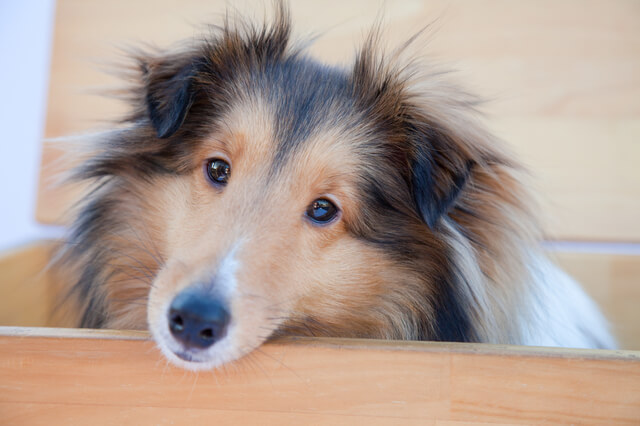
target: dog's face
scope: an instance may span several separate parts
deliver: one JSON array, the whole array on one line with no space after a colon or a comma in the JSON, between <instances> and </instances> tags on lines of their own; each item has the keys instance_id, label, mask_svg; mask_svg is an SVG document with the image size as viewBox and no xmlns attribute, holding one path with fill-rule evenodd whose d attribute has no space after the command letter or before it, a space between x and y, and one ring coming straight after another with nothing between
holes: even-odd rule
<instances>
[{"instance_id":1,"label":"dog's face","mask_svg":"<svg viewBox=\"0 0 640 426\"><path fill-rule=\"evenodd\" d=\"M154 336L168 357L191 368L214 366L236 358L252 350L275 332L290 328L309 327L305 335L321 325L320 334L383 337L388 327L378 311L395 282L407 280L401 267L393 266L384 250L352 234L363 213L362 185L356 171L376 168L366 157L363 137L342 124L330 123L331 112L327 109L314 128L295 142L295 147L283 147L283 138L278 133L278 108L259 94L252 99L232 102L220 120L225 124L203 139L194 155L192 169L183 175L162 180L155 189L154 203L163 209L154 213L164 222L163 254L167 261L159 271L149 297L148 321Z\"/></svg>"},{"instance_id":2,"label":"dog's face","mask_svg":"<svg viewBox=\"0 0 640 426\"><path fill-rule=\"evenodd\" d=\"M207 133L201 131L184 173L156 181L154 204L162 207L154 221L164 220L163 253L166 262L159 271L149 297L148 323L161 348L170 359L190 368L208 368L234 359L252 350L275 333L292 332L340 336L401 337L405 332L391 328L389 317L412 317L397 310L419 304L424 290L422 279L416 280L414 271L397 261L398 253L388 246L399 243L384 236L388 220L397 220L415 240L421 237L437 247L438 242L412 205L398 200L412 200L407 179L409 173L407 151L395 149L383 130L359 107L349 75L341 70L323 69L306 59L271 63L271 71L250 70L251 78L233 77L213 89L235 94L225 99ZM191 114L199 117L206 113L208 105L194 101L174 137L191 123ZM390 213L384 203L397 206L399 211ZM395 228L393 239L403 235ZM161 121L177 117L161 117Z\"/></svg>"},{"instance_id":3,"label":"dog's face","mask_svg":"<svg viewBox=\"0 0 640 426\"><path fill-rule=\"evenodd\" d=\"M285 334L444 340L468 340L474 338L462 291L452 286L455 269L443 219L460 199L480 155L464 142L464 123L456 122L467 101L446 97L454 92L431 86L433 106L417 102L406 77L376 59L372 43L363 48L351 70L322 66L288 47L289 27L285 15L272 27L241 32L225 28L220 36L196 48L173 55L140 58L142 84L133 94L137 109L130 118L131 126L107 141L104 153L83 166L82 176L106 178L76 225L76 239L101 242L117 228L120 236L105 239L115 247L143 238L142 248L118 259L107 250L96 251L92 262L104 268L86 267L84 273L101 279L88 303L83 323L92 326L100 325L94 300L104 300L103 315L107 324L119 326L147 324L167 358L189 369L211 368L249 353L267 339ZM113 264L124 263L147 278L151 288L133 286ZM148 297L147 310L127 300ZM450 123L462 124L462 134L451 130ZM452 120L440 120L450 112Z\"/></svg>"}]
</instances>

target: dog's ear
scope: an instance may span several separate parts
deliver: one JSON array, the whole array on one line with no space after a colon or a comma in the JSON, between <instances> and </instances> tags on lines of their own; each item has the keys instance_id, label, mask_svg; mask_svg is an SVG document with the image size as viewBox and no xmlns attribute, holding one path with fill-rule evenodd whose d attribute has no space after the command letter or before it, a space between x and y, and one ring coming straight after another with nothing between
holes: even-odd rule
<instances>
[{"instance_id":1,"label":"dog's ear","mask_svg":"<svg viewBox=\"0 0 640 426\"><path fill-rule=\"evenodd\" d=\"M142 65L145 90L145 99L146 107L149 118L159 138L167 138L173 135L180 127L184 121L195 98L196 90L194 86L194 81L196 74L196 65L191 61L175 61L167 60L162 62L152 64L148 63Z\"/></svg>"},{"instance_id":2,"label":"dog's ear","mask_svg":"<svg viewBox=\"0 0 640 426\"><path fill-rule=\"evenodd\" d=\"M412 193L419 213L428 226L432 229L436 228L441 217L449 212L455 204L468 182L475 162L464 153L456 150L453 141L447 140L447 136L425 126L426 127L413 133L414 145L414 152L411 161L411 183Z\"/></svg>"}]
</instances>

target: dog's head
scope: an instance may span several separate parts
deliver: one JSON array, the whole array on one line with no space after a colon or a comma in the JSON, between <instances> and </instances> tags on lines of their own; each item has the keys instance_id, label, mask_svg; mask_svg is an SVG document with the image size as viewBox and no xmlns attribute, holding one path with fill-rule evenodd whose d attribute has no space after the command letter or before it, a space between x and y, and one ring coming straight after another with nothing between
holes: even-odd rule
<instances>
[{"instance_id":1,"label":"dog's head","mask_svg":"<svg viewBox=\"0 0 640 426\"><path fill-rule=\"evenodd\" d=\"M471 190L487 191L492 174L483 172L491 165L505 162L487 148L488 137L467 116L474 100L444 83L438 73L415 79L409 66L380 59L372 36L349 69L322 65L290 46L290 28L286 13L281 12L272 27L226 28L203 44L174 54L140 56L141 84L133 91L136 108L127 127L108 138L102 153L83 166L83 174L101 181L76 228L76 239L115 246L126 254L110 254L104 249L92 260L109 272L91 270L106 289L97 290L106 324L124 326L143 322L145 313L151 331L167 358L190 369L211 368L246 354L271 337L286 334L449 340L475 339L465 288L455 285L456 268L451 243L453 215L460 226L477 223L478 209L465 203ZM151 287L130 284L133 269ZM136 294L149 300L147 306L127 302ZM129 266L128 277L112 267L116 264ZM469 237L479 230L467 226Z\"/></svg>"}]
</instances>

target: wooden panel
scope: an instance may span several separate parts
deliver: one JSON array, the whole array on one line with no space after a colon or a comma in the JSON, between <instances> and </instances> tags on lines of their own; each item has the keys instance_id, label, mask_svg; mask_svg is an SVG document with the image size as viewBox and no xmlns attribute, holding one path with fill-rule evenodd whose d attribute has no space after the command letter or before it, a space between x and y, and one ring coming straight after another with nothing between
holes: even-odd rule
<instances>
[{"instance_id":1,"label":"wooden panel","mask_svg":"<svg viewBox=\"0 0 640 426\"><path fill-rule=\"evenodd\" d=\"M547 231L551 238L593 240L640 241L640 170L634 164L640 156L640 32L640 2L595 0L539 1L516 2L505 0L410 1L387 3L361 0L350 2L333 0L320 3L308 1L295 2L291 5L297 33L327 32L311 49L316 56L329 61L346 63L381 9L385 9L386 38L391 46L399 44L416 30L440 17L424 51L462 71L457 78L494 101L487 105L489 123L502 138L506 139L539 178L534 185L540 190ZM220 1L101 1L59 0L51 72L47 137L54 137L89 129L117 115L123 108L116 101L88 95L93 88L113 85L115 80L98 72L102 62L117 59L115 46L145 40L164 47L174 40L199 34L202 23L218 21L228 2ZM46 222L57 221L71 196L52 192L43 184L37 217ZM245 1L233 4L238 10L259 16L265 7L261 1ZM51 168L45 165L41 181L49 181ZM56 157L45 149L45 159Z\"/></svg>"},{"instance_id":2,"label":"wooden panel","mask_svg":"<svg viewBox=\"0 0 640 426\"><path fill-rule=\"evenodd\" d=\"M640 420L640 354L632 352L561 350L501 346L412 342L407 343L337 339L295 339L265 345L252 356L213 372L191 373L169 366L143 333L49 329L0 328L0 423L35 424L60 418L82 424L94 413L106 424L157 419L168 416L167 420L206 419L210 422L281 423L349 423L434 424L460 421L521 424L541 423L634 424Z\"/></svg>"},{"instance_id":3,"label":"wooden panel","mask_svg":"<svg viewBox=\"0 0 640 426\"><path fill-rule=\"evenodd\" d=\"M50 276L45 270L50 258L52 243L38 243L19 248L0 254L0 325L41 326L49 323L54 295L53 283Z\"/></svg>"},{"instance_id":4,"label":"wooden panel","mask_svg":"<svg viewBox=\"0 0 640 426\"><path fill-rule=\"evenodd\" d=\"M599 305L610 322L612 329L618 340L620 348L640 350L640 256L596 253L556 252L549 253L557 264L582 284L584 288Z\"/></svg>"}]
</instances>

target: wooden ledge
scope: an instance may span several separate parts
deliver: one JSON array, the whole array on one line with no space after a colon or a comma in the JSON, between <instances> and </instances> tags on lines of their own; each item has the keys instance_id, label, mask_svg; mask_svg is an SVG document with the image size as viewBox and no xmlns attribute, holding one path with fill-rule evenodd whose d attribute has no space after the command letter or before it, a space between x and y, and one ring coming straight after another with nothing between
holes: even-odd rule
<instances>
[{"instance_id":1,"label":"wooden ledge","mask_svg":"<svg viewBox=\"0 0 640 426\"><path fill-rule=\"evenodd\" d=\"M195 420L228 423L315 423L349 424L363 421L369 424L450 424L461 421L475 421L487 423L634 423L640 419L640 353L631 351L601 351L469 344L302 338L286 339L264 345L249 356L215 371L194 373L173 367L166 362L146 333L127 331L0 327L0 424L42 422L52 417L65 423L92 423L97 415L104 424L143 419L147 422L183 422Z\"/></svg>"},{"instance_id":2,"label":"wooden ledge","mask_svg":"<svg viewBox=\"0 0 640 426\"><path fill-rule=\"evenodd\" d=\"M294 345L312 349L317 347L341 350L348 350L357 351L361 350L386 352L393 351L409 351L427 353L441 353L498 356L518 356L607 360L623 360L640 362L640 351L624 350L603 350L507 345L445 342L401 341L366 339L332 338L295 337L286 337L267 343L261 347L269 351L273 348L284 348ZM20 337L92 340L90 339L141 341L146 342L151 341L150 333L146 331L124 330L68 328L40 327L24 327L0 326L0 340L4 337Z\"/></svg>"}]
</instances>

